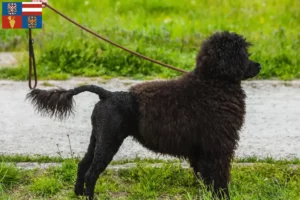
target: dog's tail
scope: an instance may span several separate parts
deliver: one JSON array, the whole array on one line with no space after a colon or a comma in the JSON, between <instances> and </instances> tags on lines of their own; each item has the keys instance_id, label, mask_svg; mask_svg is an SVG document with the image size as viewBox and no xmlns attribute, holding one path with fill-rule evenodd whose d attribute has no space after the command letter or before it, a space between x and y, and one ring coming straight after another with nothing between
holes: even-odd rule
<instances>
[{"instance_id":1,"label":"dog's tail","mask_svg":"<svg viewBox=\"0 0 300 200\"><path fill-rule=\"evenodd\" d=\"M61 120L68 117L69 115L73 113L73 96L83 92L88 91L97 94L102 101L108 98L112 95L112 92L106 90L100 87L93 85L83 85L85 86L80 86L70 90L61 89L45 90L35 89L27 94L26 99L30 101L34 106L39 113L43 115L48 115L48 116L57 118Z\"/></svg>"}]
</instances>

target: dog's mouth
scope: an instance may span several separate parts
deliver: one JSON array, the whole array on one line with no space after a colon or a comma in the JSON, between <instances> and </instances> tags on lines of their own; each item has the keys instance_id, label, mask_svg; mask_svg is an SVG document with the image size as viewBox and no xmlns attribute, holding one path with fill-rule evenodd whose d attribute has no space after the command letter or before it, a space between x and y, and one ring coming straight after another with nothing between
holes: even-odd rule
<instances>
[{"instance_id":1,"label":"dog's mouth","mask_svg":"<svg viewBox=\"0 0 300 200\"><path fill-rule=\"evenodd\" d=\"M246 69L246 70L244 74L243 80L247 79L252 78L258 75L261 69L262 68L260 64L252 61L250 61L250 63Z\"/></svg>"}]
</instances>

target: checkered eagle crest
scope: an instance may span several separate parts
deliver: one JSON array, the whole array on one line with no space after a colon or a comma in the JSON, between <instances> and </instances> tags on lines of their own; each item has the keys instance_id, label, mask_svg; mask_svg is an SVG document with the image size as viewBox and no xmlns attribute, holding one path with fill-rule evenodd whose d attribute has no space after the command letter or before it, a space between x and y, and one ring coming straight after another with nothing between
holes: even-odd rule
<instances>
[{"instance_id":1,"label":"checkered eagle crest","mask_svg":"<svg viewBox=\"0 0 300 200\"><path fill-rule=\"evenodd\" d=\"M17 4L15 3L8 3L7 7L8 9L8 14L11 15L15 15L17 12Z\"/></svg>"},{"instance_id":2,"label":"checkered eagle crest","mask_svg":"<svg viewBox=\"0 0 300 200\"><path fill-rule=\"evenodd\" d=\"M28 27L31 28L36 28L37 23L37 19L36 16L29 16L28 19Z\"/></svg>"}]
</instances>

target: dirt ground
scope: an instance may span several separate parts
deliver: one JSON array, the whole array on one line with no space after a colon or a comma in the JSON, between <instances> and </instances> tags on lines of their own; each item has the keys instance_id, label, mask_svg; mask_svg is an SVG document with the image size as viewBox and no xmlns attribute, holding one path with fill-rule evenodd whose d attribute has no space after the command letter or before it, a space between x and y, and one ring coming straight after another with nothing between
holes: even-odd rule
<instances>
[{"instance_id":1,"label":"dirt ground","mask_svg":"<svg viewBox=\"0 0 300 200\"><path fill-rule=\"evenodd\" d=\"M28 90L28 82L19 82L2 80L0 83L0 154L38 154L56 156L60 154L65 157L70 157L70 146L75 155L83 156L88 146L89 138L91 130L90 117L94 104L99 100L96 95L89 93L83 93L75 97L76 105L76 114L68 119L62 122L38 115L34 111L33 107L24 99ZM247 105L247 113L245 123L243 129L240 134L241 139L236 154L239 157L255 156L262 157L270 156L276 158L289 158L296 157L300 158L300 81L283 82L277 81L249 81L242 83L248 97L246 101ZM39 82L39 88L50 88L54 86L69 88L82 84L96 84L113 91L122 90L126 90L132 85L140 81L118 79L114 79L107 81L99 79L75 78L67 81L43 81ZM163 156L154 154L141 146L130 138L127 138L114 158L116 160L133 158L137 157L168 158ZM67 134L71 142L69 143Z\"/></svg>"}]
</instances>

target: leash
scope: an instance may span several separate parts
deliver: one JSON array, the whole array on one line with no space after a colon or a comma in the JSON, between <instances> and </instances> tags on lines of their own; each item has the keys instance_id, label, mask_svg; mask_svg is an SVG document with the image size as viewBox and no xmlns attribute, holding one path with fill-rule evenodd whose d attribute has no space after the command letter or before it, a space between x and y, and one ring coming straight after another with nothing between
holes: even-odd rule
<instances>
[{"instance_id":1,"label":"leash","mask_svg":"<svg viewBox=\"0 0 300 200\"><path fill-rule=\"evenodd\" d=\"M29 69L28 80L29 88L32 89L36 88L37 84L37 76L36 67L34 51L33 44L34 42L32 38L32 31L29 27L29 34L28 32L29 38ZM31 78L32 80L32 71L33 69L34 77L34 85L32 88Z\"/></svg>"},{"instance_id":2,"label":"leash","mask_svg":"<svg viewBox=\"0 0 300 200\"><path fill-rule=\"evenodd\" d=\"M117 47L132 54L137 56L143 59L154 63L173 70L176 71L183 73L187 73L187 71L175 67L161 62L143 55L139 53L135 52L116 43L102 36L83 26L68 17L48 4L43 2L42 4L50 9L73 24L79 27L89 33L100 39ZM37 78L36 71L34 54L33 47L33 41L32 36L31 29L29 29L29 85L30 89L35 88L37 84ZM32 88L31 83L32 67L34 71L35 84Z\"/></svg>"},{"instance_id":3,"label":"leash","mask_svg":"<svg viewBox=\"0 0 300 200\"><path fill-rule=\"evenodd\" d=\"M56 13L70 22L93 35L101 39L102 40L107 42L121 49L137 56L149 61L160 65L176 71L184 73L187 73L187 71L180 69L176 68L172 66L161 62L150 58L138 53L128 49L106 38L98 34L83 26L79 24L65 15L60 12L48 4L47 3L43 3L45 6L49 8Z\"/></svg>"}]
</instances>

